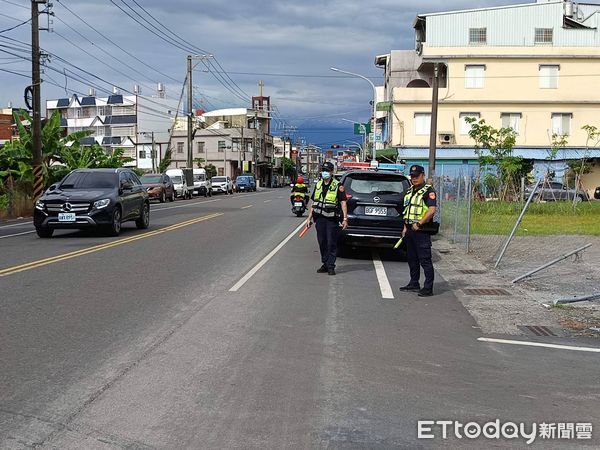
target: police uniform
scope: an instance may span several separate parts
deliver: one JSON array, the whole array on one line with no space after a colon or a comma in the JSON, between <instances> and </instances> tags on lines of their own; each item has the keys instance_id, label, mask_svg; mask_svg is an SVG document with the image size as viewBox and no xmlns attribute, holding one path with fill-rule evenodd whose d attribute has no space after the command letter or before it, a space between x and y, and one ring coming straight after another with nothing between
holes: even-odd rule
<instances>
[{"instance_id":1,"label":"police uniform","mask_svg":"<svg viewBox=\"0 0 600 450\"><path fill-rule=\"evenodd\" d=\"M425 230L413 231L413 224L419 222L425 215L430 208L437 206L437 200L435 191L431 185L425 183L420 186L411 186L406 193L404 199L404 206L403 217L407 230L404 239L406 245L408 262L410 273L410 280L409 284L400 290L419 290L420 266L422 267L425 277L425 282L420 294L424 293L431 294L433 289L434 275L434 271L432 262L431 243L431 236ZM413 166L410 173L418 171L423 174L423 168L420 166Z\"/></svg>"},{"instance_id":2,"label":"police uniform","mask_svg":"<svg viewBox=\"0 0 600 450\"><path fill-rule=\"evenodd\" d=\"M337 248L337 242L340 228L339 224L340 212L340 205L342 201L346 201L346 197L343 186L337 180L332 177L329 184L324 183L322 179L318 181L311 197L313 204L313 214L321 256L321 260L323 265L320 271L328 271L331 275L335 274L335 267Z\"/></svg>"}]
</instances>

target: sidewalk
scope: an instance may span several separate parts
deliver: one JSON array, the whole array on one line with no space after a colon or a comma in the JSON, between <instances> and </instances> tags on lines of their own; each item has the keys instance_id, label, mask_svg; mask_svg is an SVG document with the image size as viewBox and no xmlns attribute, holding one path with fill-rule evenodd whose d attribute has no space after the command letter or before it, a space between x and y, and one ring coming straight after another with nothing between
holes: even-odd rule
<instances>
[{"instance_id":1,"label":"sidewalk","mask_svg":"<svg viewBox=\"0 0 600 450\"><path fill-rule=\"evenodd\" d=\"M600 332L589 329L600 326L600 305L596 302L583 302L571 305L551 307L553 300L561 297L560 288L553 289L551 285L533 281L515 284L510 282L514 278L511 270L494 270L492 264L485 265L479 259L465 253L463 245L457 246L450 244L446 239L437 239L434 243L434 248L440 259L435 262L436 269L446 281L451 289L477 322L484 334L532 335L536 333L523 327L531 326L546 326L554 335L568 337L600 337ZM506 292L485 291L471 296L468 289L499 289ZM544 285L544 289L539 288Z\"/></svg>"}]
</instances>

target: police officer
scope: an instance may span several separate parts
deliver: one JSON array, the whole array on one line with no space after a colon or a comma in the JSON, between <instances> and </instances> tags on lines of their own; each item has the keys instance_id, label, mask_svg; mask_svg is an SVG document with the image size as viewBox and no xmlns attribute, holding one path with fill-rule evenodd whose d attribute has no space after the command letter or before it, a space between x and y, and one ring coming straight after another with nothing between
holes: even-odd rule
<instances>
[{"instance_id":1,"label":"police officer","mask_svg":"<svg viewBox=\"0 0 600 450\"><path fill-rule=\"evenodd\" d=\"M318 182L311 196L312 202L307 220L307 227L310 227L314 215L318 242L320 250L322 265L317 271L317 273L327 273L330 275L336 275L335 268L338 235L340 230L339 222L341 218L342 229L347 228L347 214L346 195L344 191L344 187L333 177L334 167L331 162L325 162L322 167L321 179Z\"/></svg>"},{"instance_id":2,"label":"police officer","mask_svg":"<svg viewBox=\"0 0 600 450\"><path fill-rule=\"evenodd\" d=\"M410 169L410 178L412 186L407 191L404 198L404 209L403 214L404 226L402 235L406 244L408 262L410 273L410 281L407 285L400 288L401 291L418 291L418 296L425 297L433 295L434 270L432 262L431 245L431 237L424 229L427 223L432 221L437 205L436 193L431 185L425 183L424 167L414 164ZM422 290L419 283L420 266L424 269L425 280Z\"/></svg>"}]
</instances>

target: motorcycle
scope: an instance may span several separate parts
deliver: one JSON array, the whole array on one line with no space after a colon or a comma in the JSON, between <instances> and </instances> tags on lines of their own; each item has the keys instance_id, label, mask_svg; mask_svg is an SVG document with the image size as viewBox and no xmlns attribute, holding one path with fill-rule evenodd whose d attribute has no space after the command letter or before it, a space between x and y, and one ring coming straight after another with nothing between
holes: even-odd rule
<instances>
[{"instance_id":1,"label":"motorcycle","mask_svg":"<svg viewBox=\"0 0 600 450\"><path fill-rule=\"evenodd\" d=\"M298 217L302 217L304 213L306 210L306 205L304 201L304 197L300 196L295 196L293 202L292 212Z\"/></svg>"}]
</instances>

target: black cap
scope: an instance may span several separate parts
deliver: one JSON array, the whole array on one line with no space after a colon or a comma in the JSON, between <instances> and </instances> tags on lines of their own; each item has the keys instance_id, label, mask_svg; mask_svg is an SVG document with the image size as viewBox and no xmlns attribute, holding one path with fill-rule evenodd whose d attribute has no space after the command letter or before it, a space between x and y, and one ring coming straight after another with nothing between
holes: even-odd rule
<instances>
[{"instance_id":1,"label":"black cap","mask_svg":"<svg viewBox=\"0 0 600 450\"><path fill-rule=\"evenodd\" d=\"M332 163L328 161L327 161L323 163L322 168L323 171L334 171L334 167Z\"/></svg>"},{"instance_id":2,"label":"black cap","mask_svg":"<svg viewBox=\"0 0 600 450\"><path fill-rule=\"evenodd\" d=\"M409 174L412 175L417 175L425 173L425 170L423 166L419 165L413 165L410 167L410 171Z\"/></svg>"}]
</instances>

